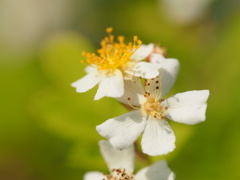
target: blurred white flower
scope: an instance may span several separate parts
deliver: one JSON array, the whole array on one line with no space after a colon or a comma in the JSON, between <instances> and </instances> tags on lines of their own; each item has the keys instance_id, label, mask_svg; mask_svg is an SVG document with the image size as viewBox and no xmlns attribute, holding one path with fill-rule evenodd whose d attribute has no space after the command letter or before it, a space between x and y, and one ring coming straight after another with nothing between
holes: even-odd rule
<instances>
[{"instance_id":1,"label":"blurred white flower","mask_svg":"<svg viewBox=\"0 0 240 180\"><path fill-rule=\"evenodd\" d=\"M134 147L130 145L129 149L121 150L114 149L111 144L107 141L101 140L103 141L99 141L100 150L103 157L107 165L110 172L109 176L105 174L100 172L95 171L86 173L84 176L84 180L174 180L175 176L173 172L169 169L166 162L164 161L159 161L157 162L152 165L142 169L134 175L133 173L134 169Z\"/></svg>"},{"instance_id":2,"label":"blurred white flower","mask_svg":"<svg viewBox=\"0 0 240 180\"><path fill-rule=\"evenodd\" d=\"M67 8L70 3L66 0L11 0L1 0L0 5L0 41L4 47L10 48L12 53L14 51L20 53L24 53L33 50L34 47L36 47L46 34L50 31L60 27L68 22L67 20L68 18Z\"/></svg>"},{"instance_id":3,"label":"blurred white flower","mask_svg":"<svg viewBox=\"0 0 240 180\"><path fill-rule=\"evenodd\" d=\"M134 38L134 42L126 45L124 42L124 36L118 36L118 42L114 42L114 37L111 33L113 28L108 28L106 33L109 33L109 37L104 38L101 43L101 49L98 50L99 56L97 56L93 53L88 53L84 52L83 55L86 56L86 60L82 62L90 66L86 68L87 75L73 83L71 85L76 88L76 91L80 93L88 91L96 85L99 84L97 92L94 98L96 101L105 96L110 97L119 97L123 95L124 91L124 80L128 79L132 79L133 76L142 77L149 79L154 77L158 75L159 73L155 67L151 64L147 62L140 62L140 60L144 59L148 56L152 49L147 46L141 47L140 48L141 42L135 35Z\"/></svg>"},{"instance_id":4,"label":"blurred white flower","mask_svg":"<svg viewBox=\"0 0 240 180\"><path fill-rule=\"evenodd\" d=\"M181 24L189 24L197 20L202 17L207 10L210 4L213 0L161 0L162 4L163 2L163 7L166 14L174 21Z\"/></svg>"},{"instance_id":5,"label":"blurred white flower","mask_svg":"<svg viewBox=\"0 0 240 180\"><path fill-rule=\"evenodd\" d=\"M195 124L205 120L205 113L207 105L206 102L209 95L209 90L195 91L189 91L184 93L180 93L166 99L163 99L172 86L176 78L179 67L179 62L175 59L165 59L161 54L152 54L150 61L159 67L159 76L150 80L146 80L143 88L141 84L134 83L129 81L126 83L124 96L117 99L123 103L128 104L136 110L108 120L95 128L104 138L105 136L116 149L125 149L132 145L143 131L143 134L141 143L144 154L145 153L153 156L165 154L172 151L175 147L175 136L166 119L186 124Z\"/></svg>"}]
</instances>

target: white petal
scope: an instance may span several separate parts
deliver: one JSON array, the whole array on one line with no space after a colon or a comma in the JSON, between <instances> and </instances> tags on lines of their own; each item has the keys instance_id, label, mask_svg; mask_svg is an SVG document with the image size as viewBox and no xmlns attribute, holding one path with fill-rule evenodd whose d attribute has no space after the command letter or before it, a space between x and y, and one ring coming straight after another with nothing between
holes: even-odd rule
<instances>
[{"instance_id":1,"label":"white petal","mask_svg":"<svg viewBox=\"0 0 240 180\"><path fill-rule=\"evenodd\" d=\"M144 45L143 43L140 47L131 57L132 60L136 60L137 61L142 60L146 58L152 53L154 48L154 44L150 43L152 44Z\"/></svg>"},{"instance_id":2,"label":"white petal","mask_svg":"<svg viewBox=\"0 0 240 180\"><path fill-rule=\"evenodd\" d=\"M96 94L94 98L94 100L98 100L103 97L105 96L108 97L119 97L123 95L124 91L124 84L123 77L121 71L116 69L110 76L105 76L107 77L103 78L99 85L99 87Z\"/></svg>"},{"instance_id":3,"label":"white petal","mask_svg":"<svg viewBox=\"0 0 240 180\"><path fill-rule=\"evenodd\" d=\"M161 67L161 63L165 60L168 58L166 58L162 55L158 53L153 53L152 55L151 53L150 60L149 59L150 63L154 64L157 68L160 68Z\"/></svg>"},{"instance_id":4,"label":"white petal","mask_svg":"<svg viewBox=\"0 0 240 180\"><path fill-rule=\"evenodd\" d=\"M84 177L83 180L104 180L102 179L106 176L103 175L103 173L95 171L91 171L93 172L89 172L85 174L84 173Z\"/></svg>"},{"instance_id":5,"label":"white petal","mask_svg":"<svg viewBox=\"0 0 240 180\"><path fill-rule=\"evenodd\" d=\"M82 78L72 83L71 86L76 88L76 91L80 93L85 92L91 89L101 81L102 77L97 71L92 71L92 72L88 74Z\"/></svg>"},{"instance_id":6,"label":"white petal","mask_svg":"<svg viewBox=\"0 0 240 180\"><path fill-rule=\"evenodd\" d=\"M146 100L147 99L143 96L144 92L144 89L139 79L137 78L135 78L134 82L130 80L125 80L124 83L124 95L118 98L115 98L120 102L126 104L128 104L128 98L130 98L130 104L136 107L140 107Z\"/></svg>"},{"instance_id":7,"label":"white petal","mask_svg":"<svg viewBox=\"0 0 240 180\"><path fill-rule=\"evenodd\" d=\"M175 147L175 137L174 133L169 125L166 120L162 119L157 119L149 117L146 127L144 131L141 143L143 152L149 155L154 156L166 154L172 151Z\"/></svg>"},{"instance_id":8,"label":"white petal","mask_svg":"<svg viewBox=\"0 0 240 180\"><path fill-rule=\"evenodd\" d=\"M113 118L106 121L100 125L96 127L97 130L99 134L108 139L113 146L114 147L118 149L125 149L131 146L144 129L146 123L146 119L145 118L142 114L141 110L136 110L122 115L118 117Z\"/></svg>"},{"instance_id":9,"label":"white petal","mask_svg":"<svg viewBox=\"0 0 240 180\"><path fill-rule=\"evenodd\" d=\"M179 93L169 98L162 102L164 106L168 106L166 117L174 121L186 124L191 124L189 125L195 124L201 122L205 120L205 114L207 105L206 101L207 101L209 95L209 91L207 90L202 90L200 91L190 91L182 93Z\"/></svg>"},{"instance_id":10,"label":"white petal","mask_svg":"<svg viewBox=\"0 0 240 180\"><path fill-rule=\"evenodd\" d=\"M125 72L133 76L138 77L142 77L148 79L154 78L154 77L158 76L159 73L156 67L153 66L155 65L145 62L137 62L132 68L132 69L125 70Z\"/></svg>"},{"instance_id":11,"label":"white petal","mask_svg":"<svg viewBox=\"0 0 240 180\"><path fill-rule=\"evenodd\" d=\"M159 77L158 75L161 84L162 92L162 97L164 97L169 91L172 87L175 82L176 78L177 77L180 65L179 61L176 59L164 58L162 55L158 54L152 54L150 60L151 63L155 65L158 69L159 73ZM155 88L154 86L153 88Z\"/></svg>"},{"instance_id":12,"label":"white petal","mask_svg":"<svg viewBox=\"0 0 240 180\"><path fill-rule=\"evenodd\" d=\"M85 69L86 74L87 73L90 73L97 70L97 69L93 67L87 66Z\"/></svg>"},{"instance_id":13,"label":"white petal","mask_svg":"<svg viewBox=\"0 0 240 180\"><path fill-rule=\"evenodd\" d=\"M108 141L102 140L98 142L100 143L99 144L101 153L110 171L115 168L117 169L120 168L124 168L128 170L129 171L133 172L134 168L134 147L133 145L128 148L129 149L120 150L113 148L113 147Z\"/></svg>"},{"instance_id":14,"label":"white petal","mask_svg":"<svg viewBox=\"0 0 240 180\"><path fill-rule=\"evenodd\" d=\"M166 161L162 160L155 163L148 167L142 169L135 175L135 179L138 180L173 180L175 179L175 175L168 167Z\"/></svg>"}]
</instances>

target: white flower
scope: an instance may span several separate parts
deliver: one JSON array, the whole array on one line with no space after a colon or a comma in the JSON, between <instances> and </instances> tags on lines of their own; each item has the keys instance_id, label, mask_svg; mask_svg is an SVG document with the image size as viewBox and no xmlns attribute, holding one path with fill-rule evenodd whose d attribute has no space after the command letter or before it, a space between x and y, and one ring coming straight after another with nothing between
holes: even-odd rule
<instances>
[{"instance_id":1,"label":"white flower","mask_svg":"<svg viewBox=\"0 0 240 180\"><path fill-rule=\"evenodd\" d=\"M86 68L87 75L73 83L71 85L76 88L76 91L80 93L85 92L89 90L98 84L100 85L94 98L96 101L105 96L110 97L119 97L123 95L124 91L124 79L132 79L132 76L143 77L147 79L153 78L158 75L157 69L151 64L147 62L139 62L144 59L149 55L153 48L153 44L147 45L149 46L144 45L140 47L141 41L134 35L134 42L126 45L124 42L124 36L118 36L118 42L114 42L114 36L110 34L112 32L112 28L108 28L107 31L109 33L109 37L104 38L101 43L102 48L98 50L99 56L97 56L93 53L83 53L84 57L85 55L87 60L82 62L90 66Z\"/></svg>"},{"instance_id":2,"label":"white flower","mask_svg":"<svg viewBox=\"0 0 240 180\"><path fill-rule=\"evenodd\" d=\"M158 54L153 54L150 60L158 66L160 72L159 77L145 81L144 88L139 82L139 84L128 81L126 83L124 96L117 99L123 103L128 104L136 110L108 120L95 128L104 138L105 136L116 149L125 149L132 145L143 131L142 141L141 142L143 152L153 156L165 154L172 151L175 147L175 136L166 119L186 124L195 124L205 120L205 113L207 105L206 102L209 95L209 90L195 91L189 91L184 93L180 93L166 99L163 98L169 90L175 81L179 65L178 61L175 59L166 59L162 56Z\"/></svg>"},{"instance_id":3,"label":"white flower","mask_svg":"<svg viewBox=\"0 0 240 180\"><path fill-rule=\"evenodd\" d=\"M163 6L165 12L171 19L177 23L182 24L190 24L195 22L201 18L205 14L206 14L210 6L210 4L214 1L212 0L161 0L160 2Z\"/></svg>"},{"instance_id":4,"label":"white flower","mask_svg":"<svg viewBox=\"0 0 240 180\"><path fill-rule=\"evenodd\" d=\"M174 180L175 176L173 172L169 169L166 162L164 161L159 161L150 166L147 167L142 169L135 175L133 174L134 166L134 147L132 146L131 145L129 149L120 150L114 149L111 144L107 141L101 140L103 141L99 141L100 150L102 154L110 172L110 174L108 175L95 171L86 173L84 176L84 180Z\"/></svg>"}]
</instances>

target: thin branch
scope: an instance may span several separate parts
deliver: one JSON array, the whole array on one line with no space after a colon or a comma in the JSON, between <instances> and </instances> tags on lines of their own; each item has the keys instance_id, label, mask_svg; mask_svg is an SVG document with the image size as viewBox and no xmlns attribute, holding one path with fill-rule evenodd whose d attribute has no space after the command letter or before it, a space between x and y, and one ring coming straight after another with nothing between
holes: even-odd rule
<instances>
[{"instance_id":1,"label":"thin branch","mask_svg":"<svg viewBox=\"0 0 240 180\"><path fill-rule=\"evenodd\" d=\"M135 153L138 158L142 161L148 164L150 164L151 163L148 155L144 154L143 152L139 150L137 142L135 142L134 145L135 149Z\"/></svg>"}]
</instances>

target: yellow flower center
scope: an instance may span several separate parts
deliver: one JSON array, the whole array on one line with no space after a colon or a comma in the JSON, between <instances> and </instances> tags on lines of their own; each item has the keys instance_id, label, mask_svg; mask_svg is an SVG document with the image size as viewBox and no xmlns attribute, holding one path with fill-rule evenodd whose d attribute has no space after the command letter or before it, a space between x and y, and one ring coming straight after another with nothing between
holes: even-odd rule
<instances>
[{"instance_id":1,"label":"yellow flower center","mask_svg":"<svg viewBox=\"0 0 240 180\"><path fill-rule=\"evenodd\" d=\"M106 31L109 35L109 36L104 38L101 42L101 48L97 50L98 54L98 57L95 53L91 53L83 52L83 56L85 56L86 60L81 62L83 62L92 67L98 68L100 70L113 70L119 68L120 68L125 65L132 60L130 59L132 55L140 46L142 42L139 40L137 36L134 36L133 44L131 41L127 44L124 43L124 37L122 36L118 36L118 42L114 41L115 37L110 33L113 31L113 28L107 28Z\"/></svg>"},{"instance_id":2,"label":"yellow flower center","mask_svg":"<svg viewBox=\"0 0 240 180\"><path fill-rule=\"evenodd\" d=\"M142 103L140 107L136 107L131 104L131 97L129 97L127 98L128 102L128 105L133 109L139 110L140 109L144 111L148 116L152 116L152 117L160 119L164 119L165 116L168 109L168 107L164 105L160 104L164 101L164 99L160 99L162 94L161 83L157 76L156 77L151 79L147 79L144 81L144 85L145 91L143 95L146 99L147 100L143 103ZM140 83L141 76L139 79L139 84L141 87L141 81ZM134 83L136 83L135 81Z\"/></svg>"},{"instance_id":3,"label":"yellow flower center","mask_svg":"<svg viewBox=\"0 0 240 180\"><path fill-rule=\"evenodd\" d=\"M144 111L149 115L155 118L162 119L163 119L165 115L168 108L169 107L163 107L161 104L162 101L164 101L164 99L160 99L162 92L161 86L161 82L159 81L158 77L156 77L149 80L145 80L144 85L146 92L145 90L144 97L146 98L146 102L141 106ZM151 89L150 87L151 85Z\"/></svg>"},{"instance_id":4,"label":"yellow flower center","mask_svg":"<svg viewBox=\"0 0 240 180\"><path fill-rule=\"evenodd\" d=\"M163 119L165 114L165 112L164 114L165 108L163 108L157 98L156 100L153 96L149 95L151 96L147 97L147 101L144 103L142 107L147 114L152 116L156 118Z\"/></svg>"}]
</instances>

